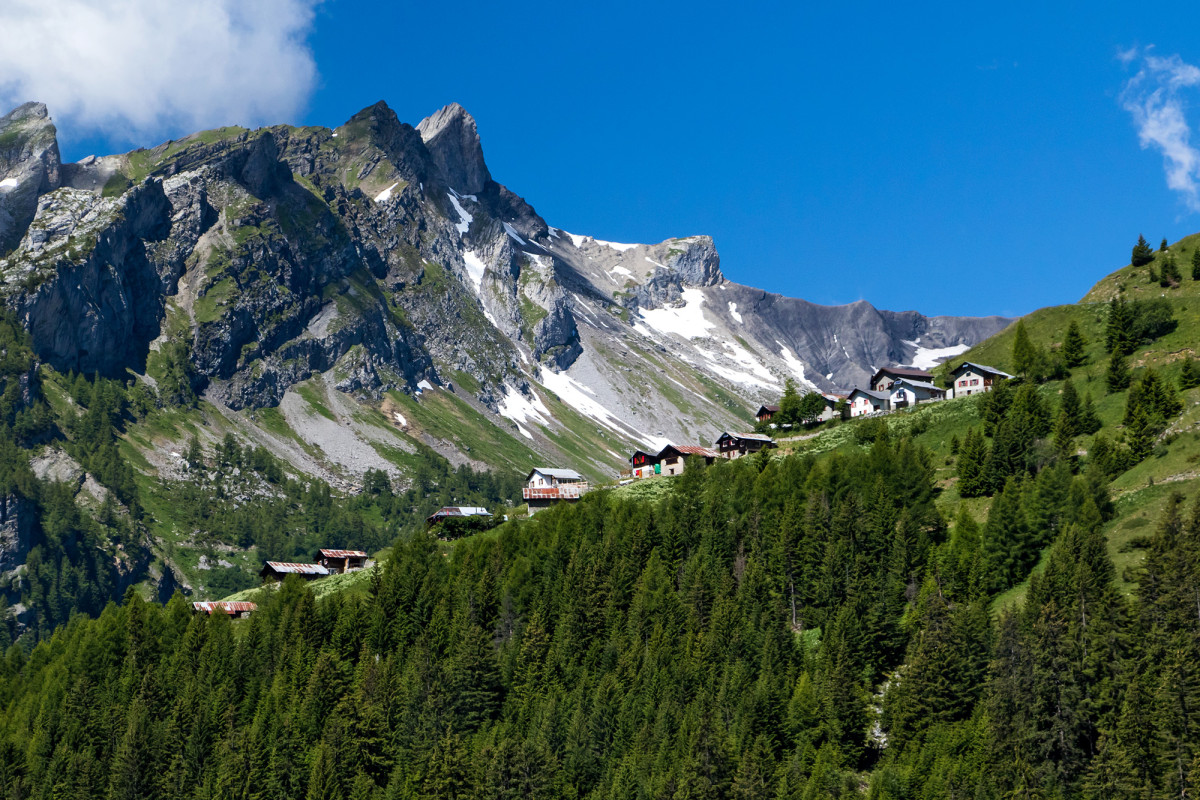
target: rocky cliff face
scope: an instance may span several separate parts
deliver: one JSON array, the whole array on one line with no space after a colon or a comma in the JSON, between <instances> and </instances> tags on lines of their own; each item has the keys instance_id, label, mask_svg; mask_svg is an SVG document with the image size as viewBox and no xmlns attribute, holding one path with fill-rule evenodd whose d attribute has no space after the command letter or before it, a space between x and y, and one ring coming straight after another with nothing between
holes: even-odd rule
<instances>
[{"instance_id":1,"label":"rocky cliff face","mask_svg":"<svg viewBox=\"0 0 1200 800\"><path fill-rule=\"evenodd\" d=\"M217 405L234 411L277 405L299 383L314 377L370 407L390 392L450 391L547 460L611 469L625 446L708 440L726 427L741 427L756 403L777 398L787 377L823 390L851 387L884 363L928 363L979 341L1007 324L1005 319L935 318L877 310L865 302L827 308L728 282L711 237L690 236L653 244L621 244L568 233L547 224L528 203L490 177L474 119L456 103L411 127L380 102L336 128L218 129L131 153L60 165L54 129L43 105L28 104L0 119L0 297L30 329L40 358L59 369L120 375L131 369L151 382L180 373ZM589 446L566 453L567 436L584 437Z\"/></svg>"}]
</instances>

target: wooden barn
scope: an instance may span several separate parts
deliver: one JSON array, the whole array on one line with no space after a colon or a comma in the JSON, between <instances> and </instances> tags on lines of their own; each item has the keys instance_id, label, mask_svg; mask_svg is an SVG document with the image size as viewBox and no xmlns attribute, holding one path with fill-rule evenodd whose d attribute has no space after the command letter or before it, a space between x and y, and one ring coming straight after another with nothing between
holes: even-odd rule
<instances>
[{"instance_id":1,"label":"wooden barn","mask_svg":"<svg viewBox=\"0 0 1200 800\"><path fill-rule=\"evenodd\" d=\"M706 464L712 464L716 459L722 457L719 453L707 447L683 445L667 445L657 456L660 462L660 471L662 475L679 475L684 471L687 457L702 458Z\"/></svg>"},{"instance_id":2,"label":"wooden barn","mask_svg":"<svg viewBox=\"0 0 1200 800\"><path fill-rule=\"evenodd\" d=\"M248 617L258 607L254 602L234 601L198 601L192 603L194 611L211 615L215 613L224 613L236 619Z\"/></svg>"},{"instance_id":3,"label":"wooden barn","mask_svg":"<svg viewBox=\"0 0 1200 800\"><path fill-rule=\"evenodd\" d=\"M779 405L761 405L756 415L756 421L761 423L770 421L780 410Z\"/></svg>"},{"instance_id":4,"label":"wooden barn","mask_svg":"<svg viewBox=\"0 0 1200 800\"><path fill-rule=\"evenodd\" d=\"M368 557L366 552L358 550L328 549L320 549L314 562L326 568L330 574L338 574L350 572L365 568Z\"/></svg>"},{"instance_id":5,"label":"wooden barn","mask_svg":"<svg viewBox=\"0 0 1200 800\"><path fill-rule=\"evenodd\" d=\"M716 441L715 446L721 458L734 459L766 449L777 447L771 437L761 434L723 432Z\"/></svg>"},{"instance_id":6,"label":"wooden barn","mask_svg":"<svg viewBox=\"0 0 1200 800\"><path fill-rule=\"evenodd\" d=\"M259 574L265 582L283 581L288 575L295 574L306 580L311 580L327 576L331 573L325 566L315 563L300 563L267 561Z\"/></svg>"}]
</instances>

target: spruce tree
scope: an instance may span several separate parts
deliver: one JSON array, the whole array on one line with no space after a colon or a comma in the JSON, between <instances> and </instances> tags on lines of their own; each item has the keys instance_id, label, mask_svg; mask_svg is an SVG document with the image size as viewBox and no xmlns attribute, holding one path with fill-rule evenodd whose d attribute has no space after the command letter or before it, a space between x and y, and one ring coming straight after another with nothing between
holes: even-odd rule
<instances>
[{"instance_id":1,"label":"spruce tree","mask_svg":"<svg viewBox=\"0 0 1200 800\"><path fill-rule=\"evenodd\" d=\"M1065 334L1062 347L1062 355L1067 367L1074 368L1084 365L1086 361L1086 341L1076 320L1072 320Z\"/></svg>"},{"instance_id":2,"label":"spruce tree","mask_svg":"<svg viewBox=\"0 0 1200 800\"><path fill-rule=\"evenodd\" d=\"M1060 416L1066 419L1070 436L1074 437L1082 432L1082 418L1083 408L1078 394L1072 381L1068 379L1064 383L1059 406Z\"/></svg>"},{"instance_id":3,"label":"spruce tree","mask_svg":"<svg viewBox=\"0 0 1200 800\"><path fill-rule=\"evenodd\" d=\"M1105 341L1106 351L1110 353L1119 352L1124 355L1131 353L1136 346L1133 311L1126 302L1123 295L1118 295L1111 300L1109 305Z\"/></svg>"},{"instance_id":4,"label":"spruce tree","mask_svg":"<svg viewBox=\"0 0 1200 800\"><path fill-rule=\"evenodd\" d=\"M1148 244L1143 235L1139 235L1137 243L1133 248L1131 256L1131 264L1136 267L1142 266L1152 261L1154 257L1153 251Z\"/></svg>"},{"instance_id":5,"label":"spruce tree","mask_svg":"<svg viewBox=\"0 0 1200 800\"><path fill-rule=\"evenodd\" d=\"M1090 390L1085 396L1082 406L1079 419L1079 434L1090 435L1097 433L1102 428L1102 424L1096 411Z\"/></svg>"},{"instance_id":6,"label":"spruce tree","mask_svg":"<svg viewBox=\"0 0 1200 800\"><path fill-rule=\"evenodd\" d=\"M1167 239L1164 237L1161 242L1159 250L1161 252L1167 252L1169 247Z\"/></svg>"},{"instance_id":7,"label":"spruce tree","mask_svg":"<svg viewBox=\"0 0 1200 800\"><path fill-rule=\"evenodd\" d=\"M988 449L983 437L976 428L970 428L967 433L959 452L957 467L959 478L959 492L961 497L979 497L988 493L983 478L984 467L988 457Z\"/></svg>"},{"instance_id":8,"label":"spruce tree","mask_svg":"<svg viewBox=\"0 0 1200 800\"><path fill-rule=\"evenodd\" d=\"M1160 269L1159 282L1162 287L1175 287L1179 285L1182 279L1174 253L1168 253L1164 258Z\"/></svg>"},{"instance_id":9,"label":"spruce tree","mask_svg":"<svg viewBox=\"0 0 1200 800\"><path fill-rule=\"evenodd\" d=\"M1200 367L1194 358L1188 357L1182 361L1179 381L1180 389L1185 391L1200 385ZM1200 252L1199 247L1196 252Z\"/></svg>"},{"instance_id":10,"label":"spruce tree","mask_svg":"<svg viewBox=\"0 0 1200 800\"><path fill-rule=\"evenodd\" d=\"M1191 276L1193 280L1200 280L1200 246L1197 246L1192 255L1191 266Z\"/></svg>"},{"instance_id":11,"label":"spruce tree","mask_svg":"<svg viewBox=\"0 0 1200 800\"><path fill-rule=\"evenodd\" d=\"M1012 352L1012 359L1014 368L1018 374L1030 380L1037 381L1040 377L1041 353L1031 340L1025 327L1023 319L1018 321L1015 334Z\"/></svg>"},{"instance_id":12,"label":"spruce tree","mask_svg":"<svg viewBox=\"0 0 1200 800\"><path fill-rule=\"evenodd\" d=\"M782 423L793 425L801 423L801 399L793 379L787 377L783 394L780 401L780 410L779 415Z\"/></svg>"},{"instance_id":13,"label":"spruce tree","mask_svg":"<svg viewBox=\"0 0 1200 800\"><path fill-rule=\"evenodd\" d=\"M1105 377L1106 385L1110 393L1115 393L1123 391L1129 387L1131 378L1124 356L1120 351L1112 353Z\"/></svg>"}]
</instances>

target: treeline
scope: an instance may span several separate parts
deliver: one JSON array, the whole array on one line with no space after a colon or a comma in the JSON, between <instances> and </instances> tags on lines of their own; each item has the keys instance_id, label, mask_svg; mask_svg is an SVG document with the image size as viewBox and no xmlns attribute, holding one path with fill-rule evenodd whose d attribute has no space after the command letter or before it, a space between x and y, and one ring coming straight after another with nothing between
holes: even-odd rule
<instances>
[{"instance_id":1,"label":"treeline","mask_svg":"<svg viewBox=\"0 0 1200 800\"><path fill-rule=\"evenodd\" d=\"M655 505L600 492L483 539L462 539L449 552L422 534L398 546L366 596L335 596L317 604L304 585L289 581L245 623L194 615L180 597L159 608L129 597L94 620L77 618L28 655L10 648L0 683L0 789L7 797L208 798L733 798L783 800L829 796L885 798L1184 797L1200 776L1196 760L1200 714L1200 621L1195 614L1200 558L1200 514L1174 501L1152 542L1139 597L1129 601L1115 589L1094 495L1081 477L1060 476L1065 496L1043 503L1056 543L1024 606L993 623L978 562L992 563L995 519L981 531L964 519L949 531L932 503L935 491L927 454L906 440L880 441L866 451L827 459L746 460L687 470L670 495ZM1036 484L1043 498L1062 494Z\"/></svg>"},{"instance_id":2,"label":"treeline","mask_svg":"<svg viewBox=\"0 0 1200 800\"><path fill-rule=\"evenodd\" d=\"M284 464L263 447L243 445L232 433L206 448L194 436L185 449L182 481L141 475L121 449L121 438L130 427L162 410L193 406L197 398L184 390L187 375L180 373L174 383L160 381L158 389L142 381L125 382L93 376L49 374L68 400L65 412L55 415L47 402L40 369L27 334L10 312L0 310L0 502L9 523L30 541L24 572L11 572L0 585L0 645L18 633L2 604L25 606L21 621L32 639L45 635L77 613L97 614L129 585L145 579L151 556L150 527L156 523L171 526L204 547L226 545L255 549L264 560L309 560L317 548L330 546L375 551L423 527L425 517L442 505L479 505L494 508L520 500L520 475L478 472L465 465L456 469L430 448L419 445L414 479L408 488L398 488L384 471L367 472L361 494L342 498L323 481L290 475ZM61 448L104 488L103 499L81 505L74 494L78 487L38 480L29 467L32 450L43 445ZM207 595L219 596L256 585L257 575L239 568L214 567L205 574ZM159 518L146 510L152 500Z\"/></svg>"}]
</instances>

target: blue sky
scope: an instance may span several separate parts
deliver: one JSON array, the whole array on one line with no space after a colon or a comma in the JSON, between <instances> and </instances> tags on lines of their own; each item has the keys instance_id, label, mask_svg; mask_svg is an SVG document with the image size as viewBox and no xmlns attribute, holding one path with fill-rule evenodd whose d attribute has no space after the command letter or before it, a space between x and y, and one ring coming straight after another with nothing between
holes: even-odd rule
<instances>
[{"instance_id":1,"label":"blue sky","mask_svg":"<svg viewBox=\"0 0 1200 800\"><path fill-rule=\"evenodd\" d=\"M983 10L969 4L725 3L393 3L347 0L262 0L288 28L271 36L272 15L233 23L252 32L238 46L285 54L286 70L244 61L237 51L147 70L167 76L229 60L221 85L156 118L146 99L189 93L187 80L171 78L133 98L114 98L106 116L66 93L56 114L68 158L156 141L210 124L252 121L334 125L381 98L412 124L448 102L459 101L476 117L492 176L526 198L551 225L609 240L650 242L699 232L713 235L730 279L824 304L867 300L882 308L938 314L1021 314L1041 306L1078 300L1099 277L1125 263L1139 231L1155 244L1200 230L1188 128L1172 134L1180 163L1171 189L1160 146L1141 147L1133 106L1173 111L1194 124L1198 113L1186 105L1200 90L1177 71L1147 70L1148 60L1178 56L1183 66L1200 61L1196 8L1186 3L999 4ZM52 103L56 88L34 76L4 93L37 91ZM94 5L100 0L45 0L70 6Z\"/></svg>"}]
</instances>

